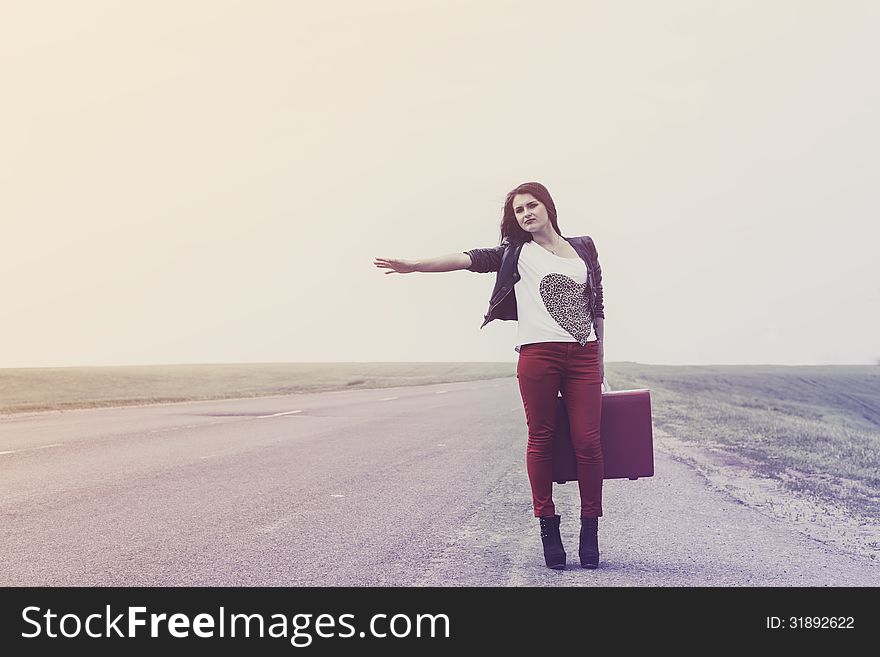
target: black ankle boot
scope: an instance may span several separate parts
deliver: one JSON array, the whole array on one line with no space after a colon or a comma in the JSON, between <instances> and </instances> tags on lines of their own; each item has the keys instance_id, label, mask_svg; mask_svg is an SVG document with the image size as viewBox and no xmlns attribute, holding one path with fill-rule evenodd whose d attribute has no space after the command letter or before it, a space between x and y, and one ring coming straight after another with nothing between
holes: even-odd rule
<instances>
[{"instance_id":1,"label":"black ankle boot","mask_svg":"<svg viewBox=\"0 0 880 657\"><path fill-rule=\"evenodd\" d=\"M544 554L547 567L554 569L564 569L566 564L566 554L563 547L560 534L560 515L555 515L551 517L540 517L541 538L543 543Z\"/></svg>"},{"instance_id":2,"label":"black ankle boot","mask_svg":"<svg viewBox=\"0 0 880 657\"><path fill-rule=\"evenodd\" d=\"M581 517L581 525L579 547L579 555L582 568L594 569L598 567L599 561L599 555L597 531L598 527L598 518L593 518Z\"/></svg>"}]
</instances>

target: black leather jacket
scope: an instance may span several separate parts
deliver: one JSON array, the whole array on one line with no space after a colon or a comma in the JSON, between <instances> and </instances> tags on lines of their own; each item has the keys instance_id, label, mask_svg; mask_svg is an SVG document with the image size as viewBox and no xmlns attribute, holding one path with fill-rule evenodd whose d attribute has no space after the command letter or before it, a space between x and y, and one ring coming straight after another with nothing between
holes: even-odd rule
<instances>
[{"instance_id":1,"label":"black leather jacket","mask_svg":"<svg viewBox=\"0 0 880 657\"><path fill-rule=\"evenodd\" d=\"M499 246L488 248L478 248L463 252L471 257L471 265L467 271L482 273L497 272L495 285L490 298L489 309L480 328L496 319L505 320L517 320L517 306L514 289L514 285L520 278L518 271L518 259L523 243L518 241L509 242L506 238ZM601 270L595 245L590 236L566 238L587 265L587 285L585 290L593 318L604 318L604 307Z\"/></svg>"}]
</instances>

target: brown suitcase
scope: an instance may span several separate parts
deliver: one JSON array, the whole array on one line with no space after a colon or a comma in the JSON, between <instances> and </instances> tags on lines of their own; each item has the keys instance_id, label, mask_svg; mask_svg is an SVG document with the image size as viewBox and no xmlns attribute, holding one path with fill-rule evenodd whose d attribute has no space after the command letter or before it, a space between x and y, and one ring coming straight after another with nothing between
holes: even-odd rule
<instances>
[{"instance_id":1,"label":"brown suitcase","mask_svg":"<svg viewBox=\"0 0 880 657\"><path fill-rule=\"evenodd\" d=\"M650 392L647 388L637 390L608 391L602 393L600 436L602 445L604 466L604 479L626 478L633 480L654 475L653 453L653 437ZM568 417L563 399L560 395L557 400L557 412L554 443L554 482L577 481L576 461L571 441Z\"/></svg>"}]
</instances>

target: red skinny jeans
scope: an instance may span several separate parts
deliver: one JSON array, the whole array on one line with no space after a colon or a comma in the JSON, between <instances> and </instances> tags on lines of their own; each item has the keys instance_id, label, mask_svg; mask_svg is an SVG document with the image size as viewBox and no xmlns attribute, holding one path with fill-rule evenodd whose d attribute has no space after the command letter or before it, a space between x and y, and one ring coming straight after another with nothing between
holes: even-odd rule
<instances>
[{"instance_id":1,"label":"red skinny jeans","mask_svg":"<svg viewBox=\"0 0 880 657\"><path fill-rule=\"evenodd\" d=\"M557 398L559 391L565 400L576 458L582 517L602 517L603 458L600 439L601 403L601 383L598 342L592 341L583 346L577 342L544 342L521 345L517 367L517 375L528 426L527 467L533 498L534 513L536 517L554 516L555 508L552 497L553 471L552 460Z\"/></svg>"}]
</instances>

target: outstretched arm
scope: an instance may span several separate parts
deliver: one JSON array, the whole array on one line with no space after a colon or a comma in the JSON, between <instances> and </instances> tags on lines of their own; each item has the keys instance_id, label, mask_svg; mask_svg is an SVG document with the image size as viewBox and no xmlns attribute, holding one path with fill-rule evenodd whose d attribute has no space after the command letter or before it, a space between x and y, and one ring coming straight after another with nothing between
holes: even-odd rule
<instances>
[{"instance_id":1,"label":"outstretched arm","mask_svg":"<svg viewBox=\"0 0 880 657\"><path fill-rule=\"evenodd\" d=\"M427 272L445 272L466 269L471 266L471 257L464 253L454 253L437 257L413 260L384 258L376 258L373 263L377 268L390 270L383 273L387 274L396 273Z\"/></svg>"}]
</instances>

